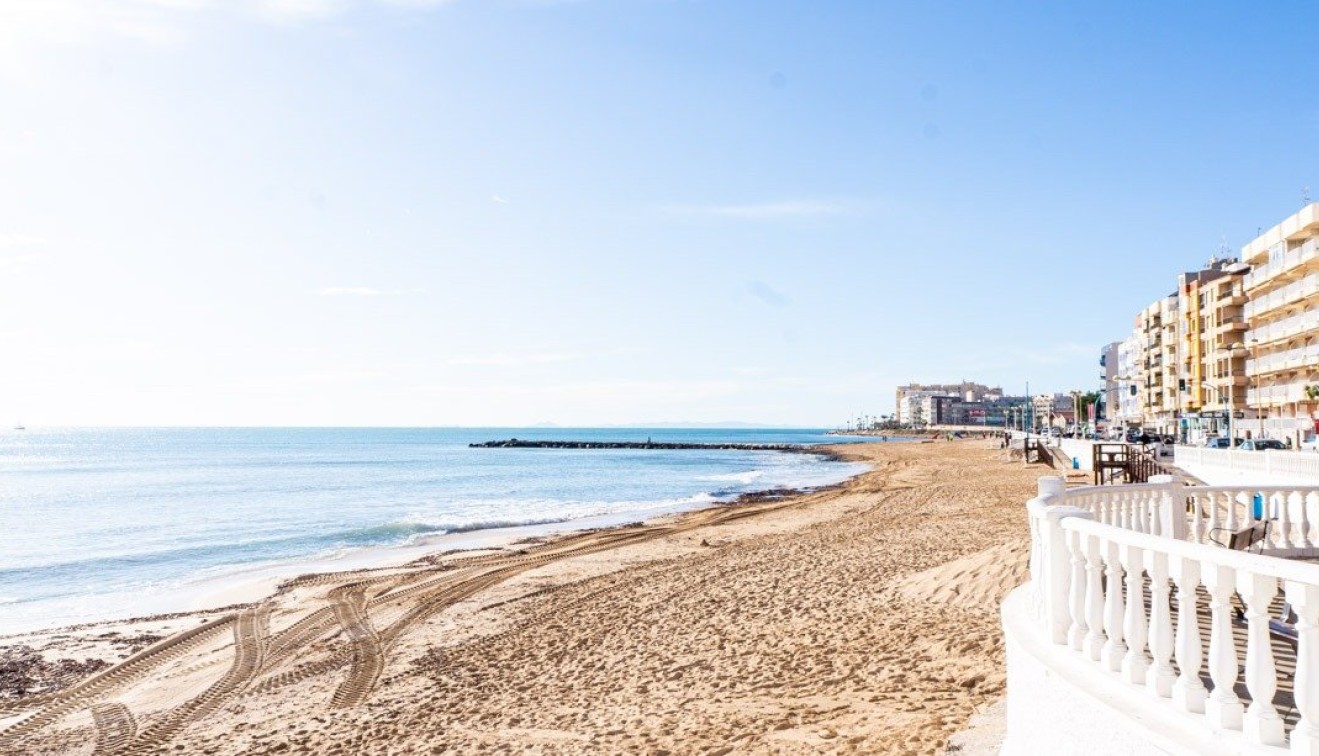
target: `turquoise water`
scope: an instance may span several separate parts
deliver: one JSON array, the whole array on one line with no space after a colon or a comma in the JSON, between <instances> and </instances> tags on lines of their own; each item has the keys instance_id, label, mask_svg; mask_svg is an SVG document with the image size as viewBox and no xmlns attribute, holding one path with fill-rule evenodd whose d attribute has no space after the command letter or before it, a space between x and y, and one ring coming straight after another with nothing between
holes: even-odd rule
<instances>
[{"instance_id":1,"label":"turquoise water","mask_svg":"<svg viewBox=\"0 0 1319 756\"><path fill-rule=\"evenodd\" d=\"M744 492L776 487L813 487L838 482L865 468L805 454L692 450L469 449L468 443L502 438L812 444L862 441L795 430L541 429L34 429L0 434L0 633L172 609L165 599L191 584L260 565L339 557L367 548L398 546L453 533L551 523L611 524L731 499Z\"/></svg>"}]
</instances>

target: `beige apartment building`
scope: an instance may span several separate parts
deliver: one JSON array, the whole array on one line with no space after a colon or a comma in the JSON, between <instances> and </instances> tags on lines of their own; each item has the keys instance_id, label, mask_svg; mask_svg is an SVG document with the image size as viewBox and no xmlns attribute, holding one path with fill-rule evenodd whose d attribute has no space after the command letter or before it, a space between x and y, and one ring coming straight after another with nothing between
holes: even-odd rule
<instances>
[{"instance_id":1,"label":"beige apartment building","mask_svg":"<svg viewBox=\"0 0 1319 756\"><path fill-rule=\"evenodd\" d=\"M1115 417L1121 425L1198 440L1226 432L1228 413L1246 408L1245 361L1244 277L1249 268L1238 261L1214 258L1203 269L1179 274L1177 291L1150 304L1136 317L1131 338L1117 345L1121 367L1112 379L1120 399ZM1134 355L1127 357L1128 345L1134 347Z\"/></svg>"},{"instance_id":2,"label":"beige apartment building","mask_svg":"<svg viewBox=\"0 0 1319 756\"><path fill-rule=\"evenodd\" d=\"M1222 260L1214 258L1203 270L1179 275L1176 395L1177 399L1176 415L1189 441L1198 442L1207 437L1226 434L1228 412L1242 413L1246 405L1244 368L1246 351L1242 346L1246 332L1244 279L1249 267L1234 260Z\"/></svg>"},{"instance_id":3,"label":"beige apartment building","mask_svg":"<svg viewBox=\"0 0 1319 756\"><path fill-rule=\"evenodd\" d=\"M1243 284L1248 301L1243 309L1248 328L1245 334L1247 402L1260 417L1244 422L1245 430L1253 430L1255 434L1294 440L1297 444L1309 438L1315 430L1315 417L1319 408L1319 203L1311 203L1242 248L1242 260L1253 267Z\"/></svg>"}]
</instances>

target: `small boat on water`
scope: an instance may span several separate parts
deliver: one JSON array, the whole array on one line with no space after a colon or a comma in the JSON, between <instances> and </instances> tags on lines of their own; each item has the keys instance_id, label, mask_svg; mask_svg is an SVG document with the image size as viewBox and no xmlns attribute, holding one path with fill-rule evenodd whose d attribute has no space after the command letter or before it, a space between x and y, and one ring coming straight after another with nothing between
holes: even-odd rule
<instances>
[{"instance_id":1,"label":"small boat on water","mask_svg":"<svg viewBox=\"0 0 1319 756\"><path fill-rule=\"evenodd\" d=\"M13 430L22 431L27 429L21 424L16 424L13 429Z\"/></svg>"}]
</instances>

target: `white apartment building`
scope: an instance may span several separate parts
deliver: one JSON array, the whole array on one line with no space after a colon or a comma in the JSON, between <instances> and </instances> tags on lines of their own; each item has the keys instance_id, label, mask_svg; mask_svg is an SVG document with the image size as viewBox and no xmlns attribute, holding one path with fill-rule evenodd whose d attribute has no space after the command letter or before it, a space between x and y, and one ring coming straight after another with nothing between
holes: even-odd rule
<instances>
[{"instance_id":1,"label":"white apartment building","mask_svg":"<svg viewBox=\"0 0 1319 756\"><path fill-rule=\"evenodd\" d=\"M1128 337L1118 344L1118 369L1115 377L1118 399L1115 405L1116 411L1111 418L1113 423L1128 427L1140 427L1142 423L1143 385L1140 377L1142 352L1140 334L1135 329Z\"/></svg>"},{"instance_id":2,"label":"white apartment building","mask_svg":"<svg viewBox=\"0 0 1319 756\"><path fill-rule=\"evenodd\" d=\"M1302 442L1313 437L1319 406L1319 203L1312 203L1242 247L1242 260L1253 267L1245 277L1244 288L1248 300L1244 308L1247 329L1243 346L1246 351L1247 402L1259 418L1244 421L1245 430L1254 430L1254 434Z\"/></svg>"}]
</instances>

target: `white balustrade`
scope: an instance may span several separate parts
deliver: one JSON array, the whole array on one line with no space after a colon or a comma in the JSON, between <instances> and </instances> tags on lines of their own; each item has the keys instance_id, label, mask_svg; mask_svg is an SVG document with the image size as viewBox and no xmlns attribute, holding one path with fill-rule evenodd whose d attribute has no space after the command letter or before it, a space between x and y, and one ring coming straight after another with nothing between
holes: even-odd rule
<instances>
[{"instance_id":1,"label":"white balustrade","mask_svg":"<svg viewBox=\"0 0 1319 756\"><path fill-rule=\"evenodd\" d=\"M1206 731L1231 731L1253 748L1290 748L1291 752L1319 755L1319 565L1229 549L1210 542L1236 528L1250 527L1265 518L1274 530L1265 549L1283 552L1314 547L1310 524L1319 520L1319 487L1183 487L1164 479L1150 484L1061 490L1062 479L1051 479L1027 505L1032 524L1031 579L1040 602L1038 617L1052 643L1068 648L1139 695L1202 719ZM1270 607L1282 593L1296 616L1296 665L1292 684L1299 720L1290 733L1272 700L1279 686L1278 666L1270 639ZM1203 638L1199 618L1208 614L1209 637ZM1244 683L1246 702L1236 693Z\"/></svg>"}]
</instances>

